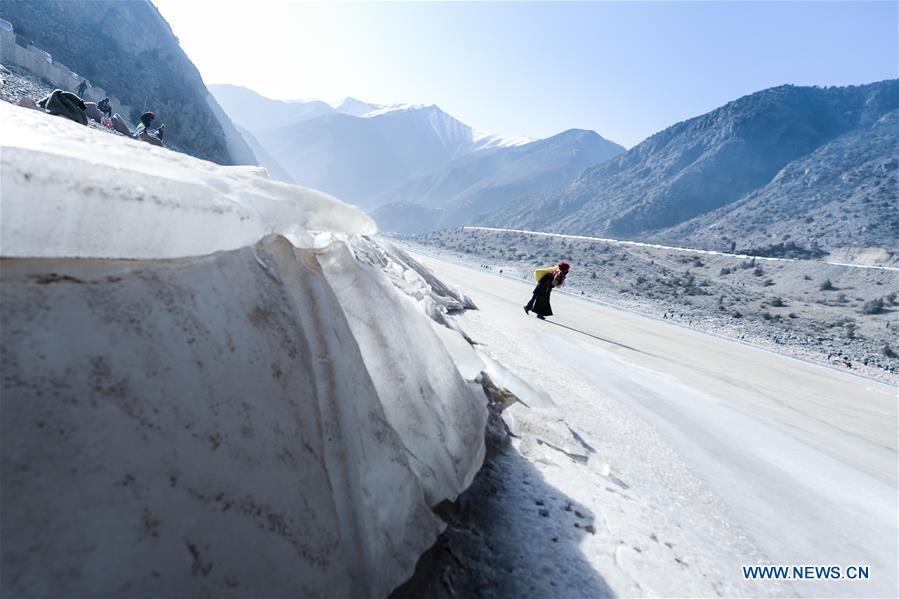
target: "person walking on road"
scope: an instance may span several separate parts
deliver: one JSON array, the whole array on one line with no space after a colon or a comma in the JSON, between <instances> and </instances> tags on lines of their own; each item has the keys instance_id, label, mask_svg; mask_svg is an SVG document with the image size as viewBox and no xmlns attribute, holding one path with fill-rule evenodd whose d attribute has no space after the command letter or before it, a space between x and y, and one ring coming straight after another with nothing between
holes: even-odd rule
<instances>
[{"instance_id":1,"label":"person walking on road","mask_svg":"<svg viewBox=\"0 0 899 599\"><path fill-rule=\"evenodd\" d=\"M529 314L532 310L536 314L538 319L543 320L548 316L552 316L553 314L550 303L550 295L553 288L562 286L569 271L570 267L568 263L563 261L554 266L539 268L535 271L534 276L537 283L530 300L524 307L525 314Z\"/></svg>"}]
</instances>

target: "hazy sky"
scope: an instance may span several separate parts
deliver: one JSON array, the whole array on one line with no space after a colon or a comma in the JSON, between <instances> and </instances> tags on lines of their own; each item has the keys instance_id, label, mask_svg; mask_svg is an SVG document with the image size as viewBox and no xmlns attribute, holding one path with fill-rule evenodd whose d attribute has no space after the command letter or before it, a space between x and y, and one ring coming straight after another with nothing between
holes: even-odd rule
<instances>
[{"instance_id":1,"label":"hazy sky","mask_svg":"<svg viewBox=\"0 0 899 599\"><path fill-rule=\"evenodd\" d=\"M545 137L570 128L593 129L605 137L629 147L676 122L701 114L740 96L782 83L833 85L866 83L899 76L899 18L896 2L603 2L581 3L314 3L255 1L154 0L207 83L234 83L278 99L355 97L377 103L402 102L436 104L472 127L496 133Z\"/></svg>"}]
</instances>

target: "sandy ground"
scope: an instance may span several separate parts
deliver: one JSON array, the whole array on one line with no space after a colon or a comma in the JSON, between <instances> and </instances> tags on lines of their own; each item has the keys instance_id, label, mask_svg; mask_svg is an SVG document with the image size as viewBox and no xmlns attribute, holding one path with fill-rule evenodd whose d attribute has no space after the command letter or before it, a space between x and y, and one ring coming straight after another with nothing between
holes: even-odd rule
<instances>
[{"instance_id":1,"label":"sandy ground","mask_svg":"<svg viewBox=\"0 0 899 599\"><path fill-rule=\"evenodd\" d=\"M419 257L443 279L470 294L480 310L459 316L459 323L477 343L522 377L549 392L561 410L566 424L609 465L601 475L551 460L528 459L550 491L587 508L598 531L579 540L580 557L598 573L602 584L591 591L617 595L707 595L894 596L896 592L897 394L893 386L574 297L554 294L555 317L543 323L521 311L532 285L423 255ZM743 581L741 564L782 564L871 565L869 581L796 581L781 583ZM543 575L556 584L541 588L535 579L524 590L578 596L576 578ZM551 530L558 524L543 520Z\"/></svg>"}]
</instances>

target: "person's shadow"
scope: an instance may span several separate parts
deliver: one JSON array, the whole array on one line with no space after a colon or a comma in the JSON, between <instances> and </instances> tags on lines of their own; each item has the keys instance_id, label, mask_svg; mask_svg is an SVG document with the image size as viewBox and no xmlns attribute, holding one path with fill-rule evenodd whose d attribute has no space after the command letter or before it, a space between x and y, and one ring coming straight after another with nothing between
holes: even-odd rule
<instances>
[{"instance_id":1,"label":"person's shadow","mask_svg":"<svg viewBox=\"0 0 899 599\"><path fill-rule=\"evenodd\" d=\"M592 338L601 342L614 345L636 352L646 355L655 357L654 354L649 353L631 346L607 339L591 333L557 322L546 320L544 322L573 331Z\"/></svg>"},{"instance_id":2,"label":"person's shadow","mask_svg":"<svg viewBox=\"0 0 899 599\"><path fill-rule=\"evenodd\" d=\"M583 555L579 544L587 535L604 533L594 528L594 516L591 511L547 483L532 463L508 444L495 442L488 430L488 450L483 467L467 490L452 504L443 504L435 510L447 523L447 528L434 545L420 558L413 576L390 595L390 599L419 599L469 597L512 598L529 597L614 597L614 593Z\"/></svg>"}]
</instances>

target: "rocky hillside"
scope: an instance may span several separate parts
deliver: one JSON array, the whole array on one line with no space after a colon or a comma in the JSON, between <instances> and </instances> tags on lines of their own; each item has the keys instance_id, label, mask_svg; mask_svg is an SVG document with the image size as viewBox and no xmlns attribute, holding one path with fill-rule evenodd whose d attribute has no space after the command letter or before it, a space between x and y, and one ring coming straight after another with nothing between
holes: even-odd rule
<instances>
[{"instance_id":1,"label":"rocky hillside","mask_svg":"<svg viewBox=\"0 0 899 599\"><path fill-rule=\"evenodd\" d=\"M675 125L651 137L623 155L586 171L570 186L496 212L486 220L492 225L644 239L691 240L719 247L723 238L752 244L790 241L807 244L801 225L816 223L814 241L827 247L856 242L848 233L882 220L895 219L895 202L888 202L891 182L895 181L895 144L890 144L890 131L896 131L893 118L880 119L899 107L899 79L860 86L826 88L785 86L769 89L739 99L709 113ZM866 243L885 244L895 227L887 225L868 230ZM711 237L702 229L716 219L729 222ZM846 226L863 203L865 220ZM796 203L817 206L811 216L796 208ZM848 208L843 202L849 192L860 207ZM870 170L881 173L873 183L865 174ZM726 206L743 207L724 217ZM825 179L834 183L826 190L821 185ZM871 146L872 132L880 141ZM711 219L688 223L696 217ZM841 232L823 236L822 231ZM766 205L764 216L758 211Z\"/></svg>"},{"instance_id":2,"label":"rocky hillside","mask_svg":"<svg viewBox=\"0 0 899 599\"><path fill-rule=\"evenodd\" d=\"M870 126L857 129L837 138L809 155L787 165L767 185L736 202L664 232L664 238L709 247L726 247L733 244L751 253L775 254L786 253L798 245L810 248L863 247L882 247L899 249L899 143L899 111L891 111Z\"/></svg>"},{"instance_id":3,"label":"rocky hillside","mask_svg":"<svg viewBox=\"0 0 899 599\"><path fill-rule=\"evenodd\" d=\"M383 205L373 212L383 230L402 233L415 233L464 224L477 224L487 213L529 194L554 189L571 182L584 168L598 164L624 152L624 148L591 131L573 129L549 138L514 147L507 147L465 155L440 168L409 180L377 197L373 202Z\"/></svg>"},{"instance_id":4,"label":"rocky hillside","mask_svg":"<svg viewBox=\"0 0 899 599\"><path fill-rule=\"evenodd\" d=\"M226 117L218 118L208 100L209 94L197 70L183 51L168 24L148 0L91 2L76 0L4 0L0 6L0 17L12 22L20 43L32 42L75 71L114 94L136 111L123 116L135 125L141 109L153 110L166 125L166 141L172 148L222 164L244 163L251 153Z\"/></svg>"}]
</instances>

